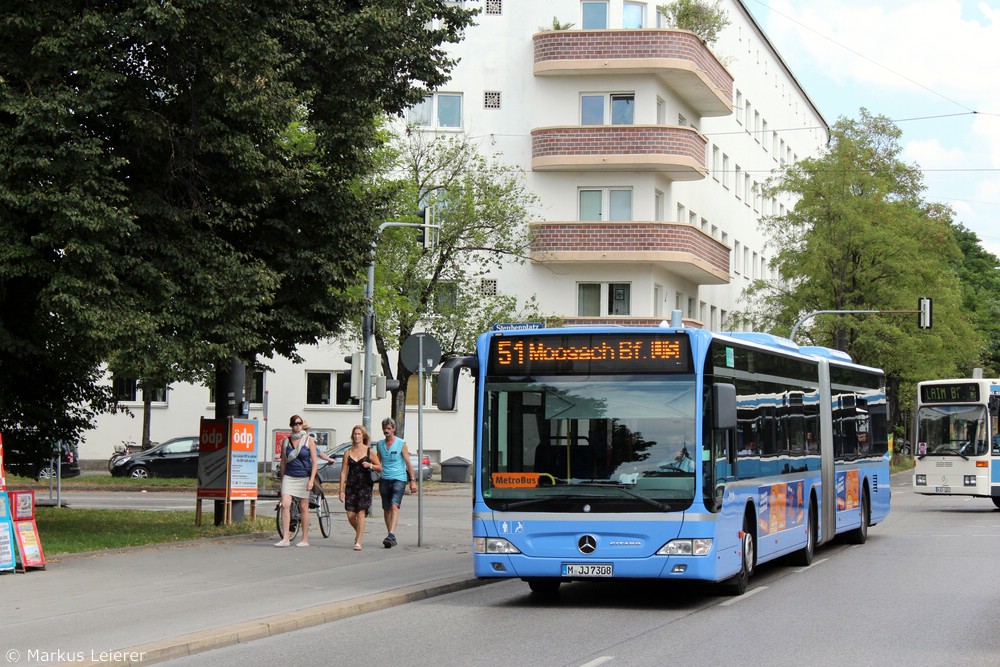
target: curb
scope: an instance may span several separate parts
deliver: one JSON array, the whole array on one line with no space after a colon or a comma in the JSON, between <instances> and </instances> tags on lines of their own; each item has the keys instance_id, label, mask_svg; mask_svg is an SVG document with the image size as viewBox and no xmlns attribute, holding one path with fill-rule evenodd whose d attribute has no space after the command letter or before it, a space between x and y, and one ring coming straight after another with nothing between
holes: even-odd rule
<instances>
[{"instance_id":1,"label":"curb","mask_svg":"<svg viewBox=\"0 0 1000 667\"><path fill-rule=\"evenodd\" d=\"M498 581L490 579L482 580L466 575L462 575L354 598L265 617L257 620L195 632L164 640L139 645L114 651L117 664L140 666L174 659L311 627L391 607L477 587ZM107 662L93 661L73 662L73 665L103 665Z\"/></svg>"}]
</instances>

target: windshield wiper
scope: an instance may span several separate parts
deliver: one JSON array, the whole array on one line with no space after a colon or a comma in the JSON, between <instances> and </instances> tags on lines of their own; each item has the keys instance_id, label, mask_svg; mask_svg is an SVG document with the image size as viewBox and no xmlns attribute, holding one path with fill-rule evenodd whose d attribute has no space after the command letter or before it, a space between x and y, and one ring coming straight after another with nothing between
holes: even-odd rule
<instances>
[{"instance_id":1,"label":"windshield wiper","mask_svg":"<svg viewBox=\"0 0 1000 667\"><path fill-rule=\"evenodd\" d=\"M940 450L926 454L917 456L917 460L923 460L924 456L951 454L961 456L964 460L968 461L969 460L967 456L957 449L951 448L948 449Z\"/></svg>"},{"instance_id":2,"label":"windshield wiper","mask_svg":"<svg viewBox=\"0 0 1000 667\"><path fill-rule=\"evenodd\" d=\"M671 511L670 506L653 499L634 492L626 488L622 484L611 482L588 482L581 484L584 486L593 486L605 488L614 488L631 497L642 501L661 510L666 512Z\"/></svg>"}]
</instances>

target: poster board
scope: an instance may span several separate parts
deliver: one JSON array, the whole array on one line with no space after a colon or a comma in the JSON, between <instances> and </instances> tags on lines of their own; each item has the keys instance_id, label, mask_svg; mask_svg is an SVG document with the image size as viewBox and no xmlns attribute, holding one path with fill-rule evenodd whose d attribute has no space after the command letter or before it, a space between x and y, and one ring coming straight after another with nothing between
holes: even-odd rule
<instances>
[{"instance_id":1,"label":"poster board","mask_svg":"<svg viewBox=\"0 0 1000 667\"><path fill-rule=\"evenodd\" d=\"M0 434L0 492L5 491L6 489L5 473L4 464L4 454L3 441L2 434Z\"/></svg>"},{"instance_id":2,"label":"poster board","mask_svg":"<svg viewBox=\"0 0 1000 667\"><path fill-rule=\"evenodd\" d=\"M35 520L35 497L33 489L24 491L11 491L6 494L10 500L10 509L13 520L13 529L17 550L16 555L19 559L21 570L26 571L28 567L45 568L45 562L44 553Z\"/></svg>"},{"instance_id":3,"label":"poster board","mask_svg":"<svg viewBox=\"0 0 1000 667\"><path fill-rule=\"evenodd\" d=\"M16 563L14 550L15 546L14 537L13 526L8 495L5 491L0 490L0 571L9 571L15 569Z\"/></svg>"},{"instance_id":4,"label":"poster board","mask_svg":"<svg viewBox=\"0 0 1000 667\"><path fill-rule=\"evenodd\" d=\"M202 419L199 434L199 459L196 516L196 525L201 525L201 503L204 498L225 502L224 523L230 523L233 501L251 500L251 519L255 514L255 502L258 496L258 426L256 420L237 419L232 417L222 420Z\"/></svg>"}]
</instances>

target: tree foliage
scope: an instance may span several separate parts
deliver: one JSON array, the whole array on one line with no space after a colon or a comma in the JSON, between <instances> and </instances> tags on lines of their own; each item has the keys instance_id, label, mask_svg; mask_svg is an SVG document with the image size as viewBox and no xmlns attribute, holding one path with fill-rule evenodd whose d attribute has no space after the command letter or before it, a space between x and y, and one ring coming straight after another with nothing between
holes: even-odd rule
<instances>
[{"instance_id":1,"label":"tree foliage","mask_svg":"<svg viewBox=\"0 0 1000 667\"><path fill-rule=\"evenodd\" d=\"M538 199L526 189L523 173L502 161L499 155L484 155L467 137L439 136L417 130L396 135L387 167L385 186L396 188L396 220L417 220L412 213L423 206L432 209L434 222L441 226L431 248L418 243L413 228L386 228L378 242L375 279L376 345L386 375L400 381L400 390L393 395L395 419L402 425L405 415L407 381L412 373L399 362L393 375L386 351L399 350L406 339L417 330L432 334L440 343L444 357L472 353L476 336L494 323L534 315L534 300L519 304L513 295L483 290L483 279L506 264L524 262L530 242L528 227L529 212Z\"/></svg>"},{"instance_id":2,"label":"tree foliage","mask_svg":"<svg viewBox=\"0 0 1000 667\"><path fill-rule=\"evenodd\" d=\"M934 327L930 330L918 330L916 314L818 315L804 323L795 342L828 346L849 352L858 362L885 369L890 400L897 406L901 387L908 398L913 381L959 374L973 365L983 356L983 337L974 329L962 304L962 290L957 270L963 256L954 236L950 209L921 200L922 177L917 167L900 161L899 130L887 119L862 110L858 120L841 119L833 126L829 146L823 155L786 167L782 175L768 186L768 195L791 194L797 202L785 215L764 219L763 230L772 251L772 279L755 281L743 296L752 305L743 315L751 325L787 336L800 317L817 310L914 310L921 295L934 297Z\"/></svg>"},{"instance_id":3,"label":"tree foliage","mask_svg":"<svg viewBox=\"0 0 1000 667\"><path fill-rule=\"evenodd\" d=\"M728 16L725 10L720 7L720 0L710 3L705 0L675 0L656 8L665 18L668 26L693 32L697 35L707 44L712 45L717 41L719 33L729 24Z\"/></svg>"},{"instance_id":4,"label":"tree foliage","mask_svg":"<svg viewBox=\"0 0 1000 667\"><path fill-rule=\"evenodd\" d=\"M53 438L74 438L111 399L100 385L101 363L154 384L202 377L220 360L280 354L294 357L297 346L337 332L352 304L345 296L388 203L362 187L380 137L375 119L396 113L446 81L452 64L442 47L459 39L472 14L443 0L374 0L367 2L277 0L257 5L234 0L117 3L42 0L11 5L0 20L0 231L5 241L0 260L0 430L42 427ZM304 143L289 132L304 126L314 138Z\"/></svg>"}]
</instances>

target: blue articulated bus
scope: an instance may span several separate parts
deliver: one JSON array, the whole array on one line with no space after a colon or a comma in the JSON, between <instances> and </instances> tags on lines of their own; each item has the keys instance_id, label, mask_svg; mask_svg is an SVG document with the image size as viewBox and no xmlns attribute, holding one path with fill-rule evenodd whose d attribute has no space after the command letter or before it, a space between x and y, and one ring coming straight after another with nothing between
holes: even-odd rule
<instances>
[{"instance_id":1,"label":"blue articulated bus","mask_svg":"<svg viewBox=\"0 0 1000 667\"><path fill-rule=\"evenodd\" d=\"M731 594L743 594L757 565L790 553L798 564L810 564L816 546L841 534L854 543L866 542L869 527L885 519L890 509L889 463L884 375L880 370L855 364L843 352L803 346L767 334L729 333L661 326L644 328L580 327L485 333L477 339L477 355L451 359L442 367L438 383L438 409L454 410L460 369L468 368L475 379L474 509L473 514L474 572L480 578L521 578L537 593L553 593L566 581L617 578L717 581Z\"/></svg>"}]
</instances>

